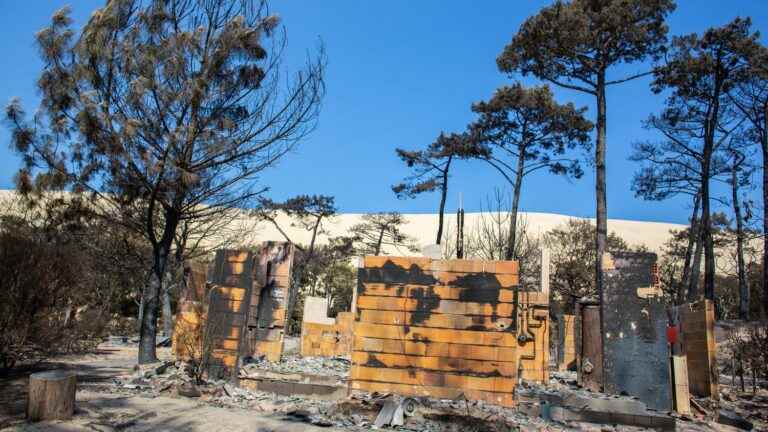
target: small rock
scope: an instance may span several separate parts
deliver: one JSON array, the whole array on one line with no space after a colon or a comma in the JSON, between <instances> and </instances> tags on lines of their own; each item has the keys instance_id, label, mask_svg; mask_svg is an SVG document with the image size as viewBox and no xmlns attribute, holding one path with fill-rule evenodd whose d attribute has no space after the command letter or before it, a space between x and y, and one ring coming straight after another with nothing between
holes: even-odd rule
<instances>
[{"instance_id":1,"label":"small rock","mask_svg":"<svg viewBox=\"0 0 768 432\"><path fill-rule=\"evenodd\" d=\"M196 398L201 396L201 393L195 385L190 383L185 383L176 388L179 395L187 397L191 397Z\"/></svg>"}]
</instances>

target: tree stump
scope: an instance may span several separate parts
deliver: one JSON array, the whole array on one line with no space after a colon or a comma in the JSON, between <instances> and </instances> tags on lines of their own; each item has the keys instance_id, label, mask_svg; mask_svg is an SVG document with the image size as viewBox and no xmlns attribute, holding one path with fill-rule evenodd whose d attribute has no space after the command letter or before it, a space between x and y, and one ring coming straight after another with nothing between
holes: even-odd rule
<instances>
[{"instance_id":1,"label":"tree stump","mask_svg":"<svg viewBox=\"0 0 768 432\"><path fill-rule=\"evenodd\" d=\"M30 374L27 413L27 419L32 422L46 420L62 420L69 419L73 417L77 381L75 372L59 370Z\"/></svg>"}]
</instances>

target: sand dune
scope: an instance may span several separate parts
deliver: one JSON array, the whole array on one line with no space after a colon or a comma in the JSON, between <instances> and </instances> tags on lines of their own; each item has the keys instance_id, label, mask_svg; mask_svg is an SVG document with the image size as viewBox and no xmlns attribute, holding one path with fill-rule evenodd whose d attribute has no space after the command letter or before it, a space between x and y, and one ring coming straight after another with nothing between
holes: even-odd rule
<instances>
[{"instance_id":1,"label":"sand dune","mask_svg":"<svg viewBox=\"0 0 768 432\"><path fill-rule=\"evenodd\" d=\"M609 231L616 233L632 246L645 245L649 250L660 253L663 244L670 238L670 229L684 229L685 225L666 223L609 219L608 224ZM270 222L259 222L245 214L227 226L230 236L235 232L238 242L244 245L270 240L281 241L285 238ZM407 224L403 226L403 232L416 239L420 247L434 243L437 228L438 218L437 214L404 214ZM532 213L522 212L521 219L526 223L530 233L538 236L567 222L572 216L548 213ZM329 237L345 235L353 225L360 222L361 214L348 213L339 215L323 223L324 233L318 239L321 244L327 242ZM306 244L310 241L312 233L296 225L286 215L280 215L277 222L293 241ZM0 212L13 211L14 196L15 192L11 190L0 190ZM465 218L465 232L469 232L477 223L482 213L466 213ZM446 216L446 227L449 232L455 232L456 215L450 214ZM409 254L404 249L402 254Z\"/></svg>"},{"instance_id":2,"label":"sand dune","mask_svg":"<svg viewBox=\"0 0 768 432\"><path fill-rule=\"evenodd\" d=\"M649 250L660 253L662 245L670 238L670 230L685 229L685 225L665 223L609 219L608 224L609 231L614 232L624 239L628 244L634 246L645 245ZM403 231L417 240L418 244L422 246L434 243L437 229L438 218L436 214L404 214L404 218L409 222L403 226ZM567 222L575 217L566 215L546 213L529 213L523 212L521 216L527 224L529 232L535 235L540 235ZM321 237L321 242L325 242L329 236L337 236L346 234L351 226L359 222L362 214L351 214L342 214L323 224L328 234ZM279 217L278 222L294 242L307 243L311 240L311 233L298 227L291 227L291 220L286 217ZM266 240L280 240L284 238L272 224L259 223L253 236L253 240L261 241ZM465 218L465 233L474 227L482 213L466 213ZM448 214L446 224L455 232L456 217Z\"/></svg>"}]
</instances>

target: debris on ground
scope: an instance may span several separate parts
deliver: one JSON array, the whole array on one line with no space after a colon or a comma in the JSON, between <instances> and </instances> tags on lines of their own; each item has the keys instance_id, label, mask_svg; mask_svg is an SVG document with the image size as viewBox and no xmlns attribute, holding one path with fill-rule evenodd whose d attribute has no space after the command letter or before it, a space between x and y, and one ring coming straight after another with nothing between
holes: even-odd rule
<instances>
[{"instance_id":1,"label":"debris on ground","mask_svg":"<svg viewBox=\"0 0 768 432\"><path fill-rule=\"evenodd\" d=\"M643 403L632 397L600 394L579 388L574 372L552 372L547 386L522 382L516 389L517 408L507 408L471 400L446 400L418 397L406 398L392 394L356 392L347 395L348 360L344 358L304 358L287 355L282 363L256 360L242 366L239 385L227 380L194 380L190 364L169 360L124 369L126 374L111 379L79 382L79 388L93 400L77 407L96 430L139 430L162 412L128 410L122 401L137 400L175 401L194 406L253 413L280 422L289 422L322 428L359 432L375 429L405 431L448 432L556 431L587 430L597 432L646 430L650 427L661 430L674 428L679 431L735 431L739 429L765 430L768 413L768 392L759 388L757 393L745 392L721 383L721 399L692 398L693 415L685 417L671 413L648 410ZM309 385L341 387L343 394L335 399L324 399L316 394L281 394L247 387L246 382L258 380L287 381ZM659 421L653 424L637 425L639 421Z\"/></svg>"},{"instance_id":2,"label":"debris on ground","mask_svg":"<svg viewBox=\"0 0 768 432\"><path fill-rule=\"evenodd\" d=\"M262 371L266 370L278 373L287 374L301 374L334 377L346 381L351 367L351 362L349 358L341 357L328 358L318 357L303 357L295 354L293 355L284 355L280 362L271 362L265 359L257 359L251 358L246 360L240 371L240 375L247 377L253 371Z\"/></svg>"},{"instance_id":3,"label":"debris on ground","mask_svg":"<svg viewBox=\"0 0 768 432\"><path fill-rule=\"evenodd\" d=\"M373 428L407 431L481 431L538 430L561 431L571 430L618 431L633 431L652 428L658 430L708 431L724 430L717 423L745 429L750 420L741 415L742 411L733 411L709 399L692 399L706 415L700 414L694 419L648 409L636 398L595 393L579 387L573 372L552 372L549 385L524 384L517 389L518 408L506 408L479 401L424 398L405 398L391 394L356 392L335 400L324 400L305 394L284 395L245 388L226 381L194 382L183 362L163 362L135 368L132 375L115 380L115 384L123 391L151 397L163 394L175 397L193 398L201 403L219 407L251 410L283 420L352 431L367 431ZM244 365L241 371L241 381L293 377L309 382L317 376L330 381L344 382L349 364L344 358L303 358L291 356L281 363L254 361ZM762 403L759 396L753 404Z\"/></svg>"}]
</instances>

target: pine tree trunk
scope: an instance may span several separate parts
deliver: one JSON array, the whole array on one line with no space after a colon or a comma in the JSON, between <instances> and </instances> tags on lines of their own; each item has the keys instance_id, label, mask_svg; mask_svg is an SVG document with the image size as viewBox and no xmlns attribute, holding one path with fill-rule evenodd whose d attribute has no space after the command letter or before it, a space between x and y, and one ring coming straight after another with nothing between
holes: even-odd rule
<instances>
[{"instance_id":1,"label":"pine tree trunk","mask_svg":"<svg viewBox=\"0 0 768 432\"><path fill-rule=\"evenodd\" d=\"M525 146L521 146L517 162L515 182L513 188L513 199L510 217L510 224L506 249L505 258L506 260L510 260L514 259L515 248L517 239L516 236L516 229L522 181L524 173L525 159Z\"/></svg>"},{"instance_id":2,"label":"pine tree trunk","mask_svg":"<svg viewBox=\"0 0 768 432\"><path fill-rule=\"evenodd\" d=\"M703 252L703 247L704 243L703 238L702 221L698 220L695 228L696 236L696 244L691 267L691 274L688 289L688 301L693 302L697 301L699 296L699 287L701 268L701 264Z\"/></svg>"},{"instance_id":3,"label":"pine tree trunk","mask_svg":"<svg viewBox=\"0 0 768 432\"><path fill-rule=\"evenodd\" d=\"M163 331L166 337L172 337L173 327L173 314L171 302L171 293L174 286L173 274L174 272L169 269L166 270L163 284L162 299L162 307Z\"/></svg>"},{"instance_id":4,"label":"pine tree trunk","mask_svg":"<svg viewBox=\"0 0 768 432\"><path fill-rule=\"evenodd\" d=\"M715 265L713 230L711 218L710 187L712 157L715 149L715 134L719 124L720 99L722 92L723 78L718 75L715 79L714 90L712 96L712 105L707 113L707 119L705 125L704 144L702 159L702 226L704 237L705 259L704 292L705 298L714 301L715 297L714 289Z\"/></svg>"},{"instance_id":5,"label":"pine tree trunk","mask_svg":"<svg viewBox=\"0 0 768 432\"><path fill-rule=\"evenodd\" d=\"M379 256L382 246L384 234L386 227L382 227L375 247L375 256Z\"/></svg>"},{"instance_id":6,"label":"pine tree trunk","mask_svg":"<svg viewBox=\"0 0 768 432\"><path fill-rule=\"evenodd\" d=\"M701 226L702 236L704 243L704 298L714 301L714 274L715 270L714 255L714 246L713 242L710 203L709 178L707 173L707 177L702 188L702 221Z\"/></svg>"},{"instance_id":7,"label":"pine tree trunk","mask_svg":"<svg viewBox=\"0 0 768 432\"><path fill-rule=\"evenodd\" d=\"M156 349L157 317L160 290L162 289L162 272L158 272L157 267L163 267L164 263L161 258L155 258L156 263L149 281L145 289L143 296L144 309L141 322L138 361L140 364L157 362Z\"/></svg>"},{"instance_id":8,"label":"pine tree trunk","mask_svg":"<svg viewBox=\"0 0 768 432\"><path fill-rule=\"evenodd\" d=\"M596 289L600 305L599 311L600 319L601 351L605 345L605 341L603 305L604 294L603 273L603 256L607 249L607 208L606 185L606 168L605 164L606 148L607 121L606 116L605 69L598 72L596 91L597 95L597 135L595 155L596 183L595 187L596 195L596 251L595 274ZM597 365L601 370L604 365Z\"/></svg>"},{"instance_id":9,"label":"pine tree trunk","mask_svg":"<svg viewBox=\"0 0 768 432\"><path fill-rule=\"evenodd\" d=\"M743 224L738 194L739 190L738 177L738 166L741 162L736 162L736 156L734 156L734 163L731 180L732 186L732 199L734 211L734 216L736 220L737 260L738 281L739 291L739 318L747 321L749 312L749 286L746 279L746 274L744 256L744 237Z\"/></svg>"},{"instance_id":10,"label":"pine tree trunk","mask_svg":"<svg viewBox=\"0 0 768 432\"><path fill-rule=\"evenodd\" d=\"M137 320L138 326L137 331L140 332L143 321L144 312L146 308L144 297L144 291L146 290L146 286L142 291L141 298L138 307L138 311Z\"/></svg>"},{"instance_id":11,"label":"pine tree trunk","mask_svg":"<svg viewBox=\"0 0 768 432\"><path fill-rule=\"evenodd\" d=\"M159 242L153 245L153 265L151 274L143 295L145 307L142 316L139 337L138 361L140 364L158 362L156 354L156 343L158 312L163 282L173 240L178 224L178 216L167 211L164 215L164 226L163 235Z\"/></svg>"},{"instance_id":12,"label":"pine tree trunk","mask_svg":"<svg viewBox=\"0 0 768 432\"><path fill-rule=\"evenodd\" d=\"M449 156L447 160L446 165L443 172L443 176L441 188L441 197L439 207L439 217L436 244L441 244L442 237L443 233L444 221L444 214L446 201L447 197L448 183L448 177L449 171L453 156Z\"/></svg>"},{"instance_id":13,"label":"pine tree trunk","mask_svg":"<svg viewBox=\"0 0 768 432\"><path fill-rule=\"evenodd\" d=\"M694 200L694 207L688 232L688 241L684 258L684 266L682 276L678 290L678 304L684 303L686 296L686 291L690 285L689 280L691 273L691 262L693 250L696 243L697 233L696 229L701 196L697 193Z\"/></svg>"},{"instance_id":14,"label":"pine tree trunk","mask_svg":"<svg viewBox=\"0 0 768 432\"><path fill-rule=\"evenodd\" d=\"M763 217L763 242L762 273L762 319L768 318L768 103L764 108L764 125L762 133L762 139L763 173L763 202L764 206Z\"/></svg>"}]
</instances>

